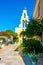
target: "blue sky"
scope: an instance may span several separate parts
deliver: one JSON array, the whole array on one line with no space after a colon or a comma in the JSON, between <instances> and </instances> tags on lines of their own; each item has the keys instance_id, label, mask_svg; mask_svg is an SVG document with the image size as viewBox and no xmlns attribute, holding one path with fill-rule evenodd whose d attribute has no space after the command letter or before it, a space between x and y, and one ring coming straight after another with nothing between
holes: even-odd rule
<instances>
[{"instance_id":1,"label":"blue sky","mask_svg":"<svg viewBox=\"0 0 43 65\"><path fill-rule=\"evenodd\" d=\"M26 8L28 13L29 18L33 17L32 16L32 14L34 7L35 0L0 0L0 30L3 30L10 29L14 31L16 26L17 28L20 22L20 20L22 13L23 9Z\"/></svg>"}]
</instances>

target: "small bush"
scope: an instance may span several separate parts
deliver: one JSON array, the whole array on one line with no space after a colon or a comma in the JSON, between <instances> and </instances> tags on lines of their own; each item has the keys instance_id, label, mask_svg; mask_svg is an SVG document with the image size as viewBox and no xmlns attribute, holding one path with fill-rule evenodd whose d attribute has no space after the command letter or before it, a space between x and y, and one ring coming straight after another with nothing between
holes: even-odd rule
<instances>
[{"instance_id":1,"label":"small bush","mask_svg":"<svg viewBox=\"0 0 43 65\"><path fill-rule=\"evenodd\" d=\"M40 41L33 39L27 39L29 40L25 40L20 46L22 51L22 53L26 54L31 53L36 53L37 54L42 52L43 48L41 44L40 45Z\"/></svg>"},{"instance_id":2,"label":"small bush","mask_svg":"<svg viewBox=\"0 0 43 65\"><path fill-rule=\"evenodd\" d=\"M38 60L37 57L34 56L30 59L33 61L37 61Z\"/></svg>"},{"instance_id":3,"label":"small bush","mask_svg":"<svg viewBox=\"0 0 43 65\"><path fill-rule=\"evenodd\" d=\"M2 49L2 46L0 44L0 49Z\"/></svg>"}]
</instances>

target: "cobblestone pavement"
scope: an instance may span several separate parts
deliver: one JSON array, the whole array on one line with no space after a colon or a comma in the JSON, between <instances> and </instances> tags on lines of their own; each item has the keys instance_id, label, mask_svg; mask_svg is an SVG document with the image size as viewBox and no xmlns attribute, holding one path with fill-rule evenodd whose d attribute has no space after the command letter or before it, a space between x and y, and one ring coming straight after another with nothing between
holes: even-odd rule
<instances>
[{"instance_id":1,"label":"cobblestone pavement","mask_svg":"<svg viewBox=\"0 0 43 65\"><path fill-rule=\"evenodd\" d=\"M6 46L2 49L0 49L0 59L1 57L0 61L0 65L25 65L22 58L19 53L18 51L13 51L16 49L17 45L18 44L11 44L13 45L9 44L11 45Z\"/></svg>"}]
</instances>

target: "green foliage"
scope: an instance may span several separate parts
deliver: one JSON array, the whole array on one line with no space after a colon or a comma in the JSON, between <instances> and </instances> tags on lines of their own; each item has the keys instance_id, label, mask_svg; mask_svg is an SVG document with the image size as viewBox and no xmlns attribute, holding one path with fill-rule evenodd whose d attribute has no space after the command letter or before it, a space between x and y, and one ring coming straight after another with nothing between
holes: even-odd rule
<instances>
[{"instance_id":1,"label":"green foliage","mask_svg":"<svg viewBox=\"0 0 43 65\"><path fill-rule=\"evenodd\" d=\"M37 53L35 54L40 53L41 53L43 49L42 44L41 46L40 41L33 39L29 39L25 41L24 40L24 44L23 42L20 47L21 47L22 53L26 54L31 53Z\"/></svg>"},{"instance_id":2,"label":"green foliage","mask_svg":"<svg viewBox=\"0 0 43 65\"><path fill-rule=\"evenodd\" d=\"M43 32L43 17L41 21L42 30Z\"/></svg>"},{"instance_id":3,"label":"green foliage","mask_svg":"<svg viewBox=\"0 0 43 65\"><path fill-rule=\"evenodd\" d=\"M7 42L6 41L3 37L3 43Z\"/></svg>"},{"instance_id":4,"label":"green foliage","mask_svg":"<svg viewBox=\"0 0 43 65\"><path fill-rule=\"evenodd\" d=\"M6 37L7 35L9 39L11 36L13 36L13 42L17 41L18 39L18 34L14 32L11 30L7 30L5 31L6 33Z\"/></svg>"},{"instance_id":5,"label":"green foliage","mask_svg":"<svg viewBox=\"0 0 43 65\"><path fill-rule=\"evenodd\" d=\"M39 20L37 19L34 19L30 20L30 21L27 27L25 32L26 32L27 37L35 36L36 35L40 35L41 29L41 25Z\"/></svg>"},{"instance_id":6,"label":"green foliage","mask_svg":"<svg viewBox=\"0 0 43 65\"><path fill-rule=\"evenodd\" d=\"M12 35L13 31L11 30L5 30L6 34L6 36L10 37Z\"/></svg>"},{"instance_id":7,"label":"green foliage","mask_svg":"<svg viewBox=\"0 0 43 65\"><path fill-rule=\"evenodd\" d=\"M13 32L13 31L9 29L7 30L5 31L7 32L11 32L9 33Z\"/></svg>"},{"instance_id":8,"label":"green foliage","mask_svg":"<svg viewBox=\"0 0 43 65\"><path fill-rule=\"evenodd\" d=\"M34 54L31 59L32 61L37 62L38 60L37 55L35 56Z\"/></svg>"},{"instance_id":9,"label":"green foliage","mask_svg":"<svg viewBox=\"0 0 43 65\"><path fill-rule=\"evenodd\" d=\"M0 45L0 49L2 49L1 43Z\"/></svg>"},{"instance_id":10,"label":"green foliage","mask_svg":"<svg viewBox=\"0 0 43 65\"><path fill-rule=\"evenodd\" d=\"M24 37L26 33L24 32L26 31L22 31L20 34L20 36L24 35Z\"/></svg>"},{"instance_id":11,"label":"green foliage","mask_svg":"<svg viewBox=\"0 0 43 65\"><path fill-rule=\"evenodd\" d=\"M25 31L25 35L27 36L27 41L26 39L23 43L22 42L20 46L21 48L22 53L25 54L31 53L34 54L34 53L37 54L43 52L43 47L38 39L39 38L36 39L32 37L36 36L37 37L37 36L41 38L40 36L42 35L43 27L43 19L39 21L38 19L31 19L30 22L29 22L27 27ZM20 32L23 34L24 36L24 32ZM35 58L36 57L33 57L33 61Z\"/></svg>"},{"instance_id":12,"label":"green foliage","mask_svg":"<svg viewBox=\"0 0 43 65\"><path fill-rule=\"evenodd\" d=\"M43 23L43 19L42 17L41 23Z\"/></svg>"},{"instance_id":13,"label":"green foliage","mask_svg":"<svg viewBox=\"0 0 43 65\"><path fill-rule=\"evenodd\" d=\"M1 34L0 34L1 37L3 35Z\"/></svg>"},{"instance_id":14,"label":"green foliage","mask_svg":"<svg viewBox=\"0 0 43 65\"><path fill-rule=\"evenodd\" d=\"M16 38L17 37L13 38L13 42L18 42L18 37Z\"/></svg>"}]
</instances>

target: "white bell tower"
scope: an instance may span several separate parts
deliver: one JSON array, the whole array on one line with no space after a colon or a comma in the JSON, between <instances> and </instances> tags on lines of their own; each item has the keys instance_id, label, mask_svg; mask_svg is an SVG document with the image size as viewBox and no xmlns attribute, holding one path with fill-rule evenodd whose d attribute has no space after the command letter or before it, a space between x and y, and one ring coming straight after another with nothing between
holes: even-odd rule
<instances>
[{"instance_id":1,"label":"white bell tower","mask_svg":"<svg viewBox=\"0 0 43 65\"><path fill-rule=\"evenodd\" d=\"M23 12L21 18L21 25L24 29L26 26L26 25L28 22L29 21L26 8L23 10Z\"/></svg>"},{"instance_id":2,"label":"white bell tower","mask_svg":"<svg viewBox=\"0 0 43 65\"><path fill-rule=\"evenodd\" d=\"M23 11L20 21L19 27L16 27L15 30L16 33L21 34L19 33L26 29L27 24L29 21L26 8L23 10Z\"/></svg>"}]
</instances>

